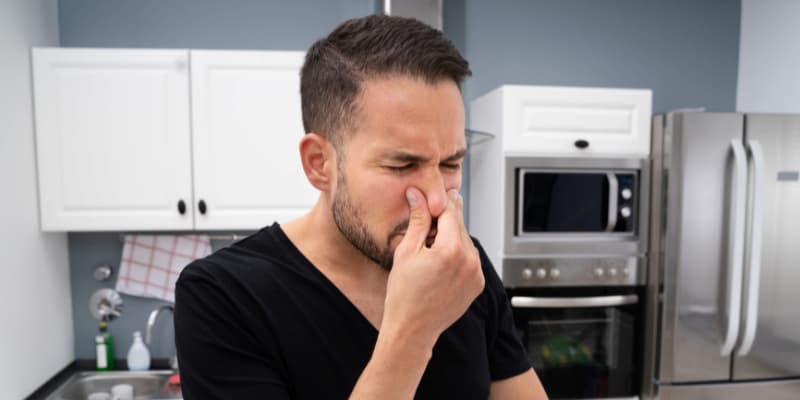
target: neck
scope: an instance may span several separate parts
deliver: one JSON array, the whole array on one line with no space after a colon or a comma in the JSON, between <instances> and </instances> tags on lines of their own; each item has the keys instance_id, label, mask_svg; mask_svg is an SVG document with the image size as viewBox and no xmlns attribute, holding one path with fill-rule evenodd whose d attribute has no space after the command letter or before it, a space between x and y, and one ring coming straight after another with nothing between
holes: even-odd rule
<instances>
[{"instance_id":1,"label":"neck","mask_svg":"<svg viewBox=\"0 0 800 400\"><path fill-rule=\"evenodd\" d=\"M326 274L345 274L350 278L370 280L375 279L385 281L388 277L388 272L367 257L346 238L340 232L333 219L330 199L325 194L321 194L315 206L305 215L282 226L283 230L296 247L319 269Z\"/></svg>"}]
</instances>

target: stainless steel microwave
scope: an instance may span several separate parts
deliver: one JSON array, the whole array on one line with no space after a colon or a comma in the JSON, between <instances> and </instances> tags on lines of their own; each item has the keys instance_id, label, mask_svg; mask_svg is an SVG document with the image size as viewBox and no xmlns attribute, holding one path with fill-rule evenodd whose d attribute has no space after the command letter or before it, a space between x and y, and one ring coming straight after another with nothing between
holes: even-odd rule
<instances>
[{"instance_id":1,"label":"stainless steel microwave","mask_svg":"<svg viewBox=\"0 0 800 400\"><path fill-rule=\"evenodd\" d=\"M612 255L641 256L646 251L649 193L649 158L530 157L512 156L505 159L505 196L503 208L503 264L514 263L514 259L556 255L564 256L585 255Z\"/></svg>"},{"instance_id":2,"label":"stainless steel microwave","mask_svg":"<svg viewBox=\"0 0 800 400\"><path fill-rule=\"evenodd\" d=\"M638 170L608 169L584 169L520 168L515 171L517 176L516 236L559 233L588 234L615 234L632 235L636 233L639 186Z\"/></svg>"}]
</instances>

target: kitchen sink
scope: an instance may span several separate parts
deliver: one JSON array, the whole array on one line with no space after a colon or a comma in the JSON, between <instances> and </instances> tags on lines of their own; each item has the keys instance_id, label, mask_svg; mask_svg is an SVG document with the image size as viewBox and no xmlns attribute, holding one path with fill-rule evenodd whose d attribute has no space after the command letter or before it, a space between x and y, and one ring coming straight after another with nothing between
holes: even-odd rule
<instances>
[{"instance_id":1,"label":"kitchen sink","mask_svg":"<svg viewBox=\"0 0 800 400\"><path fill-rule=\"evenodd\" d=\"M77 372L49 396L46 400L86 400L90 394L98 392L110 393L112 386L120 384L129 384L134 387L134 400L177 399L182 398L179 386L168 385L169 378L175 373L170 370L160 370L158 371L143 371L139 372L127 371L92 372Z\"/></svg>"}]
</instances>

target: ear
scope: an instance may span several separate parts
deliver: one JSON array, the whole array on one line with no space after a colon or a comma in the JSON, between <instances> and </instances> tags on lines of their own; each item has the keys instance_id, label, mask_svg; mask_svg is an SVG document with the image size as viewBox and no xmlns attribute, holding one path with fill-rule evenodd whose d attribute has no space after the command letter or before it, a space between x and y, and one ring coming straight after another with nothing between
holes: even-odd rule
<instances>
[{"instance_id":1,"label":"ear","mask_svg":"<svg viewBox=\"0 0 800 400\"><path fill-rule=\"evenodd\" d=\"M336 168L335 163L335 154L331 145L325 138L318 134L314 133L306 133L300 141L299 147L301 162L305 173L310 183L317 189L323 192L329 192L332 188L332 184L335 180L334 172Z\"/></svg>"}]
</instances>

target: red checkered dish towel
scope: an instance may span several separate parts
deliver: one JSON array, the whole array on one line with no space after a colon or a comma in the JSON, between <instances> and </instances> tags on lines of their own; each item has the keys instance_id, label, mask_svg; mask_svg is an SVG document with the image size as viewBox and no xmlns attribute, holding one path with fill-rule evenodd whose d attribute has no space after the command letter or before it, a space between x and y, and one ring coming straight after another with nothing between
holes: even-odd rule
<instances>
[{"instance_id":1,"label":"red checkered dish towel","mask_svg":"<svg viewBox=\"0 0 800 400\"><path fill-rule=\"evenodd\" d=\"M175 284L182 269L193 260L207 256L211 253L210 238L206 235L125 235L123 250L116 290L121 293L145 297L149 297L174 302L174 294Z\"/></svg>"}]
</instances>

